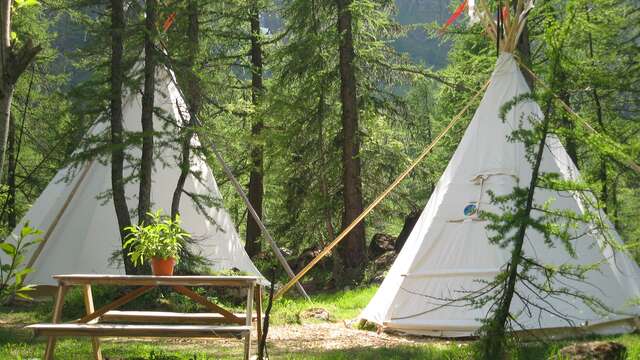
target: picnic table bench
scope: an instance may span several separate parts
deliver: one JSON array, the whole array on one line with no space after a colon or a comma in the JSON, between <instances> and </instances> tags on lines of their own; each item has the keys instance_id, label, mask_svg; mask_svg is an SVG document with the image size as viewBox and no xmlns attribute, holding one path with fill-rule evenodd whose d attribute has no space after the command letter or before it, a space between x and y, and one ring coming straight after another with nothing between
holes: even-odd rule
<instances>
[{"instance_id":1,"label":"picnic table bench","mask_svg":"<svg viewBox=\"0 0 640 360\"><path fill-rule=\"evenodd\" d=\"M58 282L56 299L54 305L52 323L33 324L25 327L34 331L35 335L48 337L44 358L48 360L53 359L57 336L86 336L92 338L93 355L96 360L102 360L99 337L109 336L124 337L196 337L200 338L223 337L244 338L244 359L250 359L252 324L255 320L257 338L261 339L262 309L262 289L257 277L251 276L166 276L75 274L53 276ZM152 311L121 311L116 309L130 302L158 286L166 286L198 303L206 309L208 313L187 313ZM243 314L234 313L213 302L189 288L194 286L203 287L234 287L247 289L246 308ZM79 319L66 323L61 323L61 316L65 295L71 286L80 286L83 290L85 310L86 315ZM91 285L112 285L126 287L138 287L99 309L94 308ZM254 315L253 310L254 300L256 310Z\"/></svg>"}]
</instances>

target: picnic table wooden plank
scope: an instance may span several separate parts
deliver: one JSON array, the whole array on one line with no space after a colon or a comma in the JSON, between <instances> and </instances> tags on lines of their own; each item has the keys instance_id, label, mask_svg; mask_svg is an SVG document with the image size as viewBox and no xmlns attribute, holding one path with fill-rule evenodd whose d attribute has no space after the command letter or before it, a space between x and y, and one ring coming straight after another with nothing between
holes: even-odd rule
<instances>
[{"instance_id":1,"label":"picnic table wooden plank","mask_svg":"<svg viewBox=\"0 0 640 360\"><path fill-rule=\"evenodd\" d=\"M62 310L64 303L64 298L66 293L68 289L66 286L60 285L57 292L52 319L53 323L59 323L61 319L62 315ZM44 357L45 360L53 360L54 356L56 341L56 336L49 336L46 347Z\"/></svg>"},{"instance_id":2,"label":"picnic table wooden plank","mask_svg":"<svg viewBox=\"0 0 640 360\"><path fill-rule=\"evenodd\" d=\"M92 320L97 318L111 310L128 303L154 288L154 286L143 286L128 293L106 305L86 315L80 319L75 322L82 323L87 323Z\"/></svg>"},{"instance_id":3,"label":"picnic table wooden plank","mask_svg":"<svg viewBox=\"0 0 640 360\"><path fill-rule=\"evenodd\" d=\"M241 319L237 318L234 314L218 305L213 303L206 298L183 286L173 286L174 290L179 293L187 297L203 306L209 310L219 313L233 323L242 324L243 322ZM253 287L249 288L252 289Z\"/></svg>"},{"instance_id":4,"label":"picnic table wooden plank","mask_svg":"<svg viewBox=\"0 0 640 360\"><path fill-rule=\"evenodd\" d=\"M254 287L250 287L247 293L246 308L245 325L251 328L251 323L252 325L251 319L253 310L254 292ZM251 352L251 339L250 332L245 335L245 345L244 360L249 360L249 356Z\"/></svg>"},{"instance_id":5,"label":"picnic table wooden plank","mask_svg":"<svg viewBox=\"0 0 640 360\"><path fill-rule=\"evenodd\" d=\"M256 330L258 348L260 348L261 343L262 339L262 330L263 325L262 323L263 319L262 310L262 290L261 286L256 286L255 293L255 313L262 316L256 316Z\"/></svg>"},{"instance_id":6,"label":"picnic table wooden plank","mask_svg":"<svg viewBox=\"0 0 640 360\"><path fill-rule=\"evenodd\" d=\"M128 324L92 324L47 323L41 324L30 325L25 328L33 330L36 336L40 335L45 336L77 336L100 337L108 336L137 337L239 337L247 336L251 330L251 326L246 326L239 325L235 326L195 325L142 325L138 324L134 325Z\"/></svg>"},{"instance_id":7,"label":"picnic table wooden plank","mask_svg":"<svg viewBox=\"0 0 640 360\"><path fill-rule=\"evenodd\" d=\"M149 311L127 311L111 310L100 317L100 322L118 322L141 323L171 323L194 324L222 324L235 323L226 318L222 314L216 313L189 313L171 312ZM242 313L234 313L235 316L244 323L246 314ZM252 314L252 321L257 320L257 314Z\"/></svg>"},{"instance_id":8,"label":"picnic table wooden plank","mask_svg":"<svg viewBox=\"0 0 640 360\"><path fill-rule=\"evenodd\" d=\"M114 275L92 274L67 274L65 275L55 275L52 277L62 284L69 285L79 285L90 284L94 285L147 286L171 286L175 285L182 286L217 286L240 287L246 287L255 286L258 281L258 277L252 276L163 276L141 275Z\"/></svg>"},{"instance_id":9,"label":"picnic table wooden plank","mask_svg":"<svg viewBox=\"0 0 640 360\"><path fill-rule=\"evenodd\" d=\"M93 313L95 311L94 307L92 290L90 284L86 284L82 286L83 290L83 295L86 315ZM103 360L100 344L99 338L93 336L92 341L92 347L94 358L94 360ZM97 323L99 319L94 319L89 323Z\"/></svg>"},{"instance_id":10,"label":"picnic table wooden plank","mask_svg":"<svg viewBox=\"0 0 640 360\"><path fill-rule=\"evenodd\" d=\"M227 337L244 338L244 359L248 360L251 348L252 321L256 321L258 336L261 332L261 282L262 278L254 276L166 276L132 275L78 274L54 275L58 283L58 295L55 301L53 323L32 325L25 327L34 331L35 335L49 336L44 359L53 359L57 336L86 336L92 338L94 358L100 360L101 356L99 337L109 336L122 337ZM114 310L157 286L167 286L216 313L179 313L148 311L120 311ZM243 288L247 290L246 314L234 314L188 288L186 286L223 287ZM84 301L86 315L80 319L70 323L60 323L65 291L71 286L79 286L83 289ZM124 287L138 287L99 309L94 309L91 285L112 285ZM257 315L253 314L254 301L257 308ZM112 323L100 323L111 319Z\"/></svg>"}]
</instances>

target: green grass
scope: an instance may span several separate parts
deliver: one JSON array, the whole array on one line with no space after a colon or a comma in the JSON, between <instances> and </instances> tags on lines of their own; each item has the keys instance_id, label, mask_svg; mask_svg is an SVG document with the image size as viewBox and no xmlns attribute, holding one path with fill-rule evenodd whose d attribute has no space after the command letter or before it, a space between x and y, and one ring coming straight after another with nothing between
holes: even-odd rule
<instances>
[{"instance_id":1,"label":"green grass","mask_svg":"<svg viewBox=\"0 0 640 360\"><path fill-rule=\"evenodd\" d=\"M436 359L461 360L471 358L470 347L453 345L443 346L417 345L409 345L384 348L357 348L326 351L304 351L298 350L294 352L277 344L269 344L271 359L288 359L292 360L315 359L321 360L336 359L347 359L351 360L362 359ZM161 341L138 340L134 342L126 342L107 340L102 343L103 354L111 360L122 359L176 360L207 359L238 359L241 355L242 347L239 340L237 346L230 348L201 343L192 343L188 345L168 344ZM40 358L44 352L45 339L33 339L23 333L19 335L2 331L0 335L0 359L33 359ZM89 358L91 353L91 345L89 339L66 339L59 339L56 348L56 359L65 360L73 360Z\"/></svg>"},{"instance_id":2,"label":"green grass","mask_svg":"<svg viewBox=\"0 0 640 360\"><path fill-rule=\"evenodd\" d=\"M296 349L289 348L286 344L270 341L269 346L271 358L297 360L307 359L328 360L401 359L465 360L474 358L474 344L470 342L458 342L454 341L430 342L376 348L372 347L356 347L344 349L323 351L315 349L305 349L303 344L296 344ZM238 359L242 352L242 341L230 340L223 344L219 342L195 341L140 340L114 340L110 339L103 342L103 353L111 360L121 359L178 360L217 359ZM301 317L301 313L312 308L324 308L331 314L330 321L338 321L355 318L377 290L376 286L331 293L314 295L311 302L298 298L289 298L278 300L274 305L272 313L272 324L277 325L314 322L321 321ZM49 321L51 308L51 302L45 302L19 307L0 307L0 359L33 359L40 358L44 352L45 340L41 338L34 338L30 332L20 329L20 324ZM577 341L538 342L520 344L512 353L512 359L525 360L548 359L554 357L561 348ZM56 359L73 360L90 358L91 346L89 339L64 338L59 340L56 349ZM590 338L579 340L611 340L624 344L628 350L628 359L640 359L640 334L629 334L619 336ZM66 316L71 318L82 309L81 299L75 294L70 294ZM106 302L112 295L106 288L99 296Z\"/></svg>"},{"instance_id":3,"label":"green grass","mask_svg":"<svg viewBox=\"0 0 640 360\"><path fill-rule=\"evenodd\" d=\"M102 345L103 355L110 360L123 359L147 359L151 360L188 359L237 359L241 353L241 346L231 349L220 348L212 349L183 349L170 345L165 345L158 341L140 341L122 343L124 342L103 341ZM45 341L41 340L36 341L4 342L8 339L3 335L0 339L2 343L0 350L0 359L36 359L41 358L44 351ZM91 359L91 342L87 339L76 339L67 338L57 340L55 359L66 360Z\"/></svg>"},{"instance_id":4,"label":"green grass","mask_svg":"<svg viewBox=\"0 0 640 360\"><path fill-rule=\"evenodd\" d=\"M312 308L322 308L328 311L331 316L329 320L336 321L355 318L366 305L376 292L378 286L369 286L371 287L357 288L352 290L321 294L311 296L311 303L303 298L286 298L277 300L274 304L271 314L272 324L285 324L302 323L301 313Z\"/></svg>"},{"instance_id":5,"label":"green grass","mask_svg":"<svg viewBox=\"0 0 640 360\"><path fill-rule=\"evenodd\" d=\"M271 359L304 360L347 360L402 359L449 360L465 360L474 358L473 345L451 343L447 344L425 344L403 345L381 348L365 348L361 347L324 351L313 350L307 351L292 351L277 344L269 344ZM242 347L239 340L236 347L223 347L197 342L184 345L155 341L143 340L120 342L122 341L103 341L103 354L111 360L121 359L178 360L207 359L236 359L240 357ZM44 351L45 340L36 340L0 331L0 359L31 359L40 358ZM521 345L512 355L511 359L528 360L551 359L558 350L572 341L543 344L538 343ZM56 350L56 359L73 360L89 358L91 353L91 346L89 340L63 339L58 342ZM624 335L622 336L599 338L601 340L613 340L625 344L629 351L627 359L640 359L640 337L636 335Z\"/></svg>"}]
</instances>

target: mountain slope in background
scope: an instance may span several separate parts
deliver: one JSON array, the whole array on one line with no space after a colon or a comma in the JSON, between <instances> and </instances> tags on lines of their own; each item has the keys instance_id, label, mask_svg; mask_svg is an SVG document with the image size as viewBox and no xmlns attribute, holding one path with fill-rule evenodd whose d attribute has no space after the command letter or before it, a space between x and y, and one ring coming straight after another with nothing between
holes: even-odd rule
<instances>
[{"instance_id":1,"label":"mountain slope in background","mask_svg":"<svg viewBox=\"0 0 640 360\"><path fill-rule=\"evenodd\" d=\"M395 41L394 46L397 51L409 54L413 61L435 68L441 68L445 66L447 62L447 55L449 48L449 43L443 43L438 39L428 38L424 29L420 28L411 31L404 37ZM404 25L419 24L426 24L434 22L438 24L443 24L448 17L450 12L448 8L449 1L445 0L396 0L397 14L397 19L399 23Z\"/></svg>"},{"instance_id":2,"label":"mountain slope in background","mask_svg":"<svg viewBox=\"0 0 640 360\"><path fill-rule=\"evenodd\" d=\"M434 22L438 24L444 23L449 15L449 0L396 0L396 20L403 25L415 25L416 29L410 30L405 37L396 40L393 45L397 51L408 54L413 61L436 69L444 67L447 62L447 55L449 48L449 44L443 43L438 39L429 38L422 26ZM75 24L65 15L53 29L58 35L54 45L62 54L56 62L55 68L59 73L66 72L71 74L70 87L87 78L88 74L81 72L74 68L68 56L88 41L86 32L81 25ZM277 14L265 14L262 18L263 26L275 32L281 29L283 23Z\"/></svg>"}]
</instances>

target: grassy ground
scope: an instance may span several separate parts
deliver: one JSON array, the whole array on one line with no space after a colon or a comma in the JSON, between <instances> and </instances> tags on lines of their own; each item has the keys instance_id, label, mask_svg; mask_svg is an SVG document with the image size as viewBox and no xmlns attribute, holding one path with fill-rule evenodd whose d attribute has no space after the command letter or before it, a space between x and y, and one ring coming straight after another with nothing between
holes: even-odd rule
<instances>
[{"instance_id":1,"label":"grassy ground","mask_svg":"<svg viewBox=\"0 0 640 360\"><path fill-rule=\"evenodd\" d=\"M326 360L343 359L347 360L368 359L438 359L454 360L473 359L473 342L431 341L422 339L414 341L390 342L383 346L365 346L357 345L328 350L315 347L305 348L304 341L297 341L295 346L277 341L270 341L269 346L271 358L280 359L319 359ZM202 359L235 359L240 356L242 349L241 342L234 340L223 341L211 340L123 340L110 339L104 342L103 353L110 359L151 359L158 360L181 359L187 360ZM303 315L307 309L324 308L331 314L329 321L336 322L354 318L367 303L376 291L376 287L370 287L334 293L315 295L311 303L301 299L286 299L275 303L272 313L273 330L280 329L281 334L288 325L298 329L304 326L287 324L308 324L322 321L307 318ZM28 332L20 328L22 324L47 321L50 316L51 303L47 302L28 306L0 308L0 359L33 359L42 357L45 343L44 339L36 339ZM547 359L554 356L560 348L572 342L535 343L522 344L513 352L512 359ZM90 342L85 339L60 339L56 351L56 359L73 360L90 358L91 350ZM599 338L621 342L628 348L628 359L640 359L640 335L631 334L615 337ZM70 320L83 308L76 295L72 294L65 305L68 309L64 316ZM335 325L336 329L343 325Z\"/></svg>"},{"instance_id":2,"label":"grassy ground","mask_svg":"<svg viewBox=\"0 0 640 360\"><path fill-rule=\"evenodd\" d=\"M371 286L373 287L359 288L352 290L332 293L313 295L311 303L302 298L290 299L286 298L275 302L272 311L272 320L274 324L289 324L302 322L301 315L306 310L317 308L322 308L327 310L331 316L330 320L335 321L355 318L366 305L376 292L378 286Z\"/></svg>"}]
</instances>

